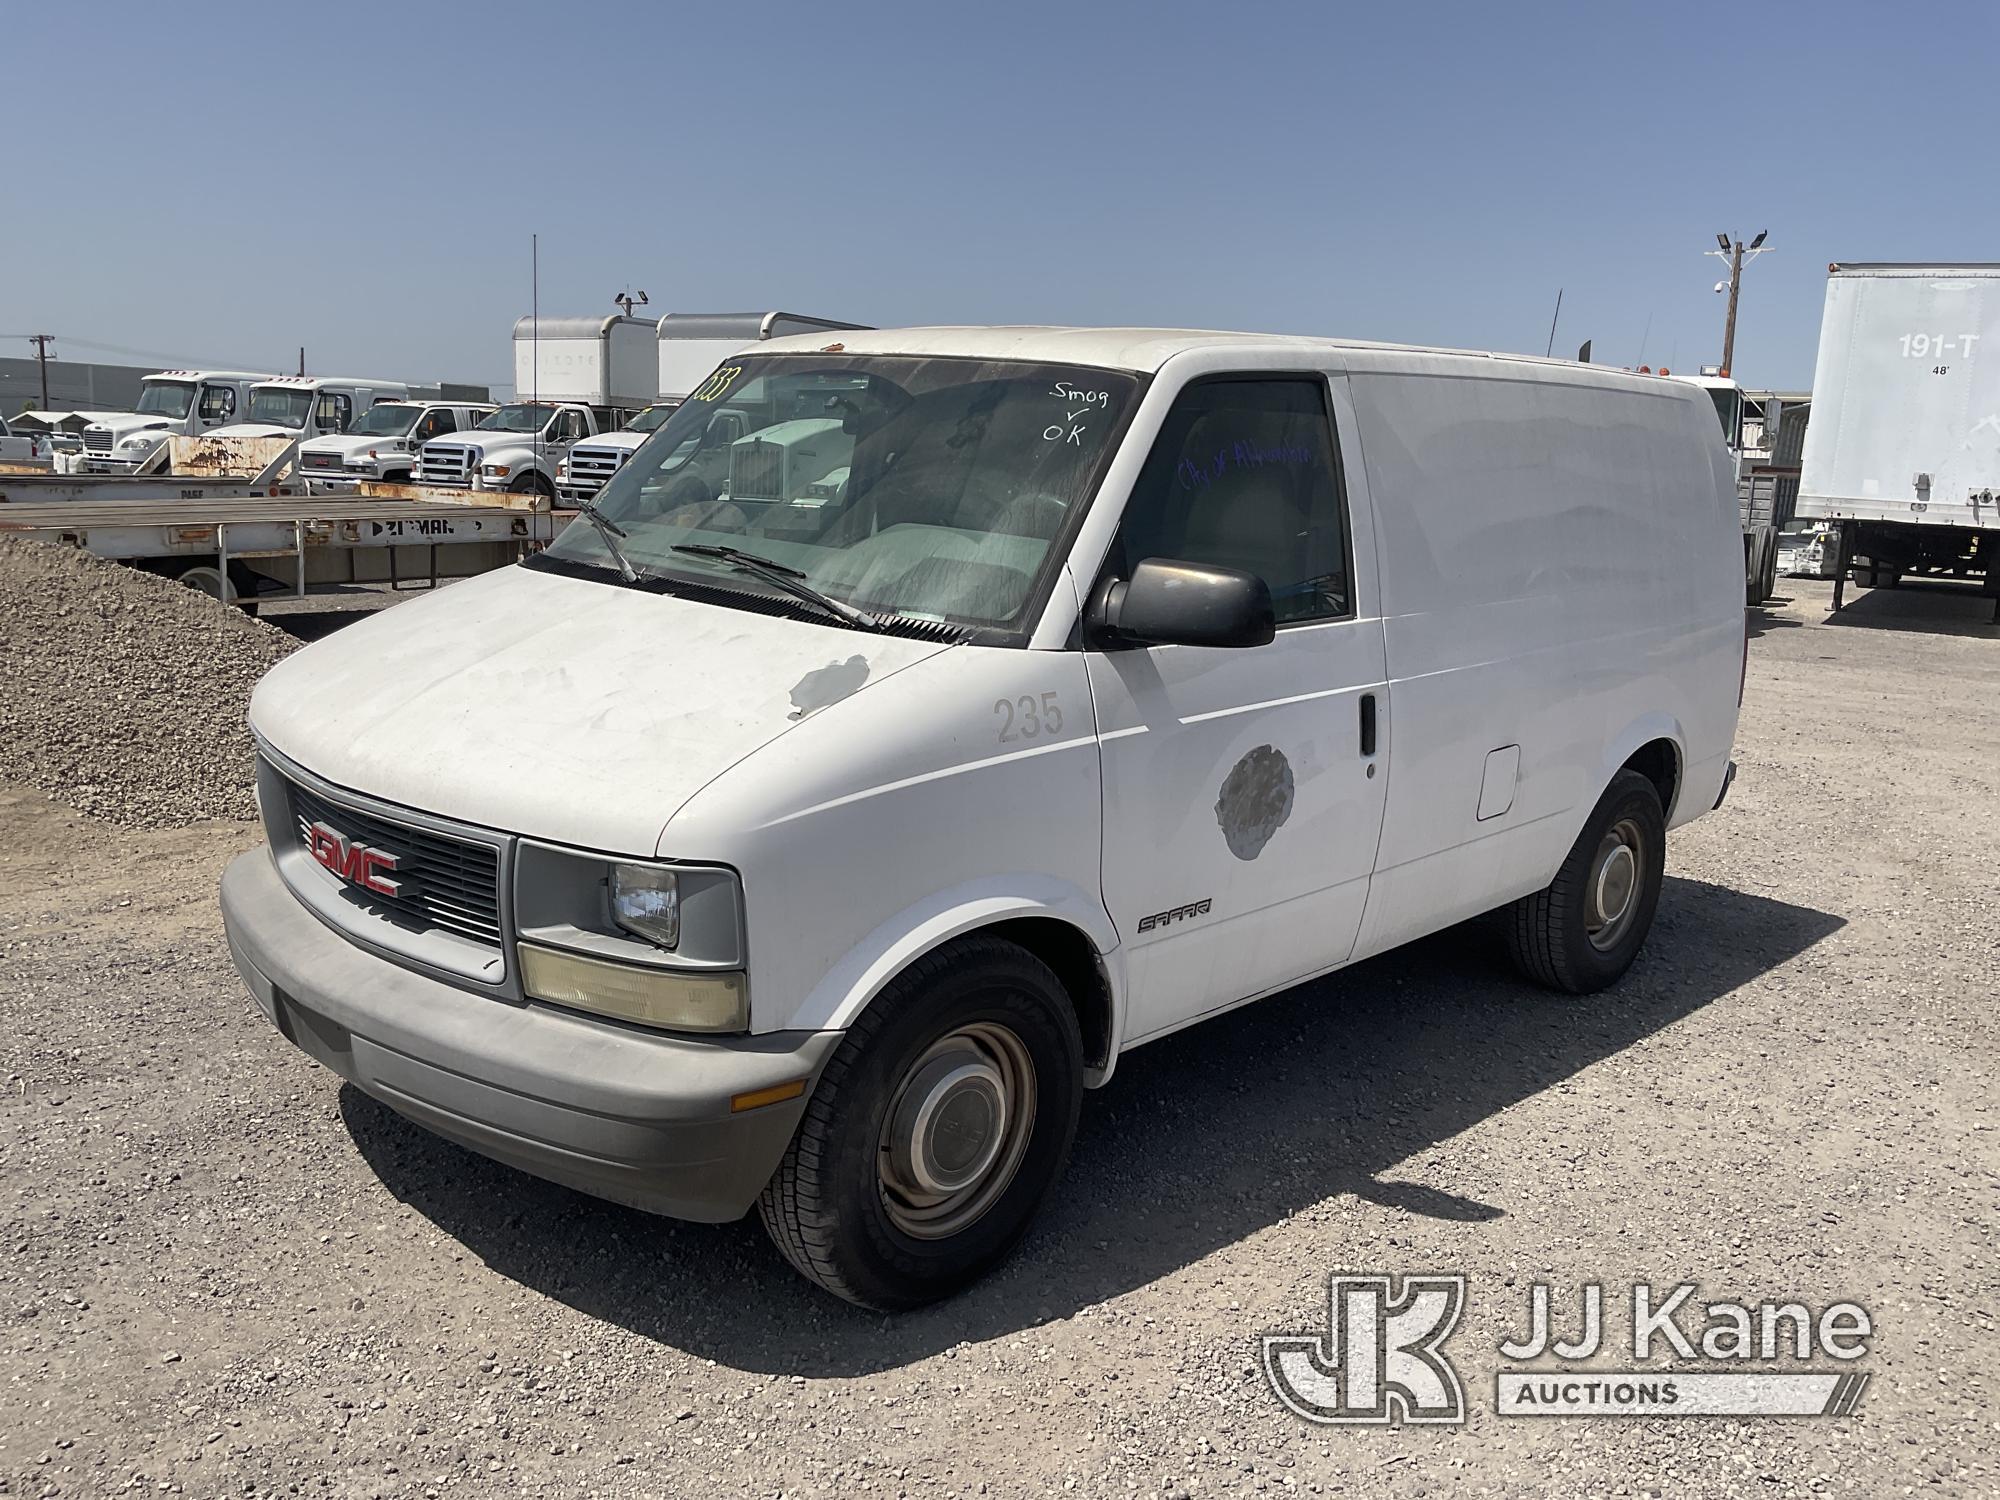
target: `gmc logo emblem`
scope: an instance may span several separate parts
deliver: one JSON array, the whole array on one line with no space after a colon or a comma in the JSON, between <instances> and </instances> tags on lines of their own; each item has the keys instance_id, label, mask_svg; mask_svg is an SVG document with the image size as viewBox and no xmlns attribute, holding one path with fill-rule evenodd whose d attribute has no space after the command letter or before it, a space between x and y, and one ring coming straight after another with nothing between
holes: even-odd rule
<instances>
[{"instance_id":1,"label":"gmc logo emblem","mask_svg":"<svg viewBox=\"0 0 2000 1500\"><path fill-rule=\"evenodd\" d=\"M309 829L309 849L313 858L340 879L381 895L393 897L400 892L400 882L386 877L380 872L396 870L400 861L396 855L356 843L324 822L314 822Z\"/></svg>"}]
</instances>

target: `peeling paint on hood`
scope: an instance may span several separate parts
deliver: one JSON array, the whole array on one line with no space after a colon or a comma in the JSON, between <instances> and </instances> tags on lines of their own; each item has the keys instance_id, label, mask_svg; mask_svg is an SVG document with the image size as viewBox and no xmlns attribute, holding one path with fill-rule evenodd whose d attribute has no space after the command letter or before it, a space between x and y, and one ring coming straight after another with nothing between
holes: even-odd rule
<instances>
[{"instance_id":1,"label":"peeling paint on hood","mask_svg":"<svg viewBox=\"0 0 2000 1500\"><path fill-rule=\"evenodd\" d=\"M866 687L947 647L777 617L512 567L382 611L293 654L264 677L251 701L251 726L277 751L338 786L469 823L610 852L650 856L666 823L688 798L747 755L796 726L794 692L808 675L834 662L862 661Z\"/></svg>"}]
</instances>

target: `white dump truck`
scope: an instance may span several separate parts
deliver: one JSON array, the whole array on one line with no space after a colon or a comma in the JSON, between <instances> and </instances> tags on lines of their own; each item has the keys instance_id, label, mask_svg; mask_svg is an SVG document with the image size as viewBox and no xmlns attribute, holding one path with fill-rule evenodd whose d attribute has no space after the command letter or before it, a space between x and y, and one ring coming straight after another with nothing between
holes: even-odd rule
<instances>
[{"instance_id":1,"label":"white dump truck","mask_svg":"<svg viewBox=\"0 0 2000 1500\"><path fill-rule=\"evenodd\" d=\"M658 402L637 416L624 429L573 448L558 476L558 490L565 498L576 500L593 496L679 404L732 355L774 338L824 331L863 330L866 326L779 311L742 313L668 313L657 324Z\"/></svg>"},{"instance_id":2,"label":"white dump truck","mask_svg":"<svg viewBox=\"0 0 2000 1500\"><path fill-rule=\"evenodd\" d=\"M1780 482L1792 471L1774 467L1775 449L1789 411L1795 421L1802 421L1810 397L1748 391L1729 375L1676 376L1707 391L1716 411L1735 472L1744 545L1746 602L1755 606L1771 597L1777 585L1780 526L1788 519L1789 487Z\"/></svg>"},{"instance_id":3,"label":"white dump truck","mask_svg":"<svg viewBox=\"0 0 2000 1500\"><path fill-rule=\"evenodd\" d=\"M2000 616L2000 356L2000 264L1833 264L1829 275L1814 385L1815 414L1805 436L1797 515L1838 523L1840 543L1833 608L1841 608L1847 575L1867 587L1892 587L1911 576L1982 578Z\"/></svg>"},{"instance_id":4,"label":"white dump truck","mask_svg":"<svg viewBox=\"0 0 2000 1500\"><path fill-rule=\"evenodd\" d=\"M299 476L309 494L353 492L363 481L401 483L411 481L421 446L432 439L468 430L494 412L494 404L442 401L394 400L376 402L343 432L301 444L298 463Z\"/></svg>"},{"instance_id":5,"label":"white dump truck","mask_svg":"<svg viewBox=\"0 0 2000 1500\"><path fill-rule=\"evenodd\" d=\"M500 407L471 431L424 444L413 476L417 483L453 488L558 494L558 467L578 442L615 432L653 401L655 324L650 320L613 315L604 317L521 318L513 330L516 402Z\"/></svg>"},{"instance_id":6,"label":"white dump truck","mask_svg":"<svg viewBox=\"0 0 2000 1500\"><path fill-rule=\"evenodd\" d=\"M141 384L141 396L132 411L99 413L83 429L83 469L98 473L129 473L151 461L170 435L196 436L220 430L243 419L254 387L273 378L269 373L218 370L174 369L146 376Z\"/></svg>"}]
</instances>

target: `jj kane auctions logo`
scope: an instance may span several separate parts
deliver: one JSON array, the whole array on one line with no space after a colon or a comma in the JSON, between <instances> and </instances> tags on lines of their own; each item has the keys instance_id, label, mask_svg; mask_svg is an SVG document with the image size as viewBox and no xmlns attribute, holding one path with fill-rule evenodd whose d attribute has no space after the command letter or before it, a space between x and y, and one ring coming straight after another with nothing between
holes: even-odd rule
<instances>
[{"instance_id":1,"label":"jj kane auctions logo","mask_svg":"<svg viewBox=\"0 0 2000 1500\"><path fill-rule=\"evenodd\" d=\"M1723 1369L1682 1370L1664 1363L1644 1369L1608 1370L1578 1367L1605 1351L1605 1297L1600 1283L1582 1287L1575 1338L1557 1336L1551 1287L1530 1285L1527 1331L1499 1343L1498 1354L1509 1363L1555 1359L1554 1368L1502 1369L1495 1373L1495 1411L1508 1416L1760 1415L1769 1416L1848 1416L1857 1408L1870 1376L1843 1369L1779 1370L1770 1367L1780 1359L1852 1362L1866 1355L1874 1324L1856 1302L1834 1302L1817 1313L1798 1301L1696 1303L1697 1286L1682 1282L1663 1294L1646 1282L1630 1288L1629 1349L1634 1362L1700 1359ZM1467 1284L1463 1275L1389 1275L1330 1276L1328 1324L1325 1333L1265 1335L1262 1344L1264 1371L1280 1401L1298 1416L1317 1423L1463 1423L1468 1409L1459 1372L1443 1350L1465 1307Z\"/></svg>"}]
</instances>

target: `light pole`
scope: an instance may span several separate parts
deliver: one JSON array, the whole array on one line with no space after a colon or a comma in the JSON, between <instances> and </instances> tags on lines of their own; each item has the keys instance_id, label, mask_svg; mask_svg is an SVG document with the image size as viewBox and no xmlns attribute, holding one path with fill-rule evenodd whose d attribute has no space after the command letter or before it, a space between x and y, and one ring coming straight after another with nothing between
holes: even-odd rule
<instances>
[{"instance_id":1,"label":"light pole","mask_svg":"<svg viewBox=\"0 0 2000 1500\"><path fill-rule=\"evenodd\" d=\"M1734 342L1741 277L1747 259L1752 260L1763 253L1768 230L1758 232L1748 246L1724 233L1717 233L1719 249L1704 252L1728 263L1730 273L1726 283L1718 282L1713 290L1719 293L1726 289L1728 295L1724 341L1720 372L1726 378L1732 374Z\"/></svg>"},{"instance_id":2,"label":"light pole","mask_svg":"<svg viewBox=\"0 0 2000 1500\"><path fill-rule=\"evenodd\" d=\"M648 305L649 299L645 290L640 290L634 295L629 289L614 296L613 303L621 307L625 316L629 317L633 315L634 305Z\"/></svg>"}]
</instances>

